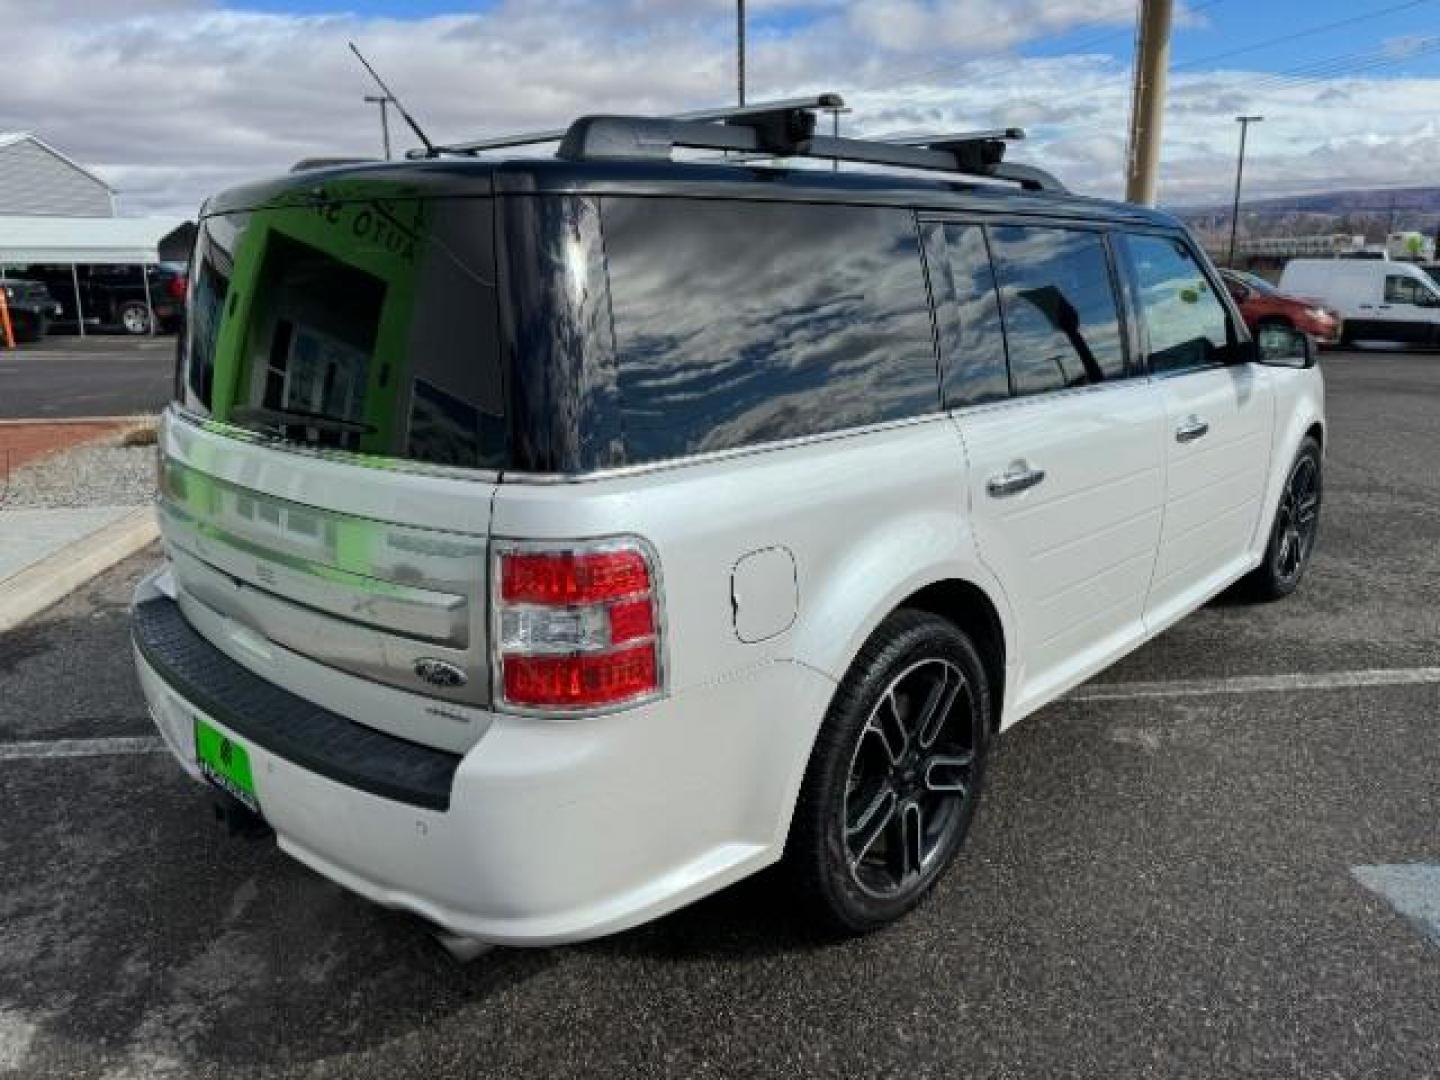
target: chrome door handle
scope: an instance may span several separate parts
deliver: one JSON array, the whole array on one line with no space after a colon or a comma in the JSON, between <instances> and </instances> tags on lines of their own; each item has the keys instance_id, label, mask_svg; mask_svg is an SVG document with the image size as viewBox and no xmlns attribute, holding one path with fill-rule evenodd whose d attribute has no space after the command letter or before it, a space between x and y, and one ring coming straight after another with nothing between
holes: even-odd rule
<instances>
[{"instance_id":1,"label":"chrome door handle","mask_svg":"<svg viewBox=\"0 0 1440 1080\"><path fill-rule=\"evenodd\" d=\"M1196 415L1192 414L1176 429L1175 434L1176 441L1180 443L1188 443L1199 439L1208 433L1209 429L1208 423Z\"/></svg>"},{"instance_id":2,"label":"chrome door handle","mask_svg":"<svg viewBox=\"0 0 1440 1080\"><path fill-rule=\"evenodd\" d=\"M1037 485L1045 479L1046 474L1044 470L1032 468L1025 461L1021 460L1012 463L1005 472L990 478L987 482L987 491L991 497L1000 498L1007 497L1020 493Z\"/></svg>"}]
</instances>

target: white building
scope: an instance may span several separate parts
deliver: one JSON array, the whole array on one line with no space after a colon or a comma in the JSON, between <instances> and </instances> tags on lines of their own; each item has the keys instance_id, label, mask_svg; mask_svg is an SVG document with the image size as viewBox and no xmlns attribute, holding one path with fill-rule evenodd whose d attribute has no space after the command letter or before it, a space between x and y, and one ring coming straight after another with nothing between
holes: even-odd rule
<instances>
[{"instance_id":1,"label":"white building","mask_svg":"<svg viewBox=\"0 0 1440 1080\"><path fill-rule=\"evenodd\" d=\"M83 300L93 280L115 281L118 266L133 268L134 287L141 288L149 317L143 325L153 330L157 316L151 293L152 271L141 268L161 262L161 247L187 249L182 239L192 227L179 218L118 217L115 190L100 177L30 132L0 132L0 283L8 277L32 277L46 281L55 300L63 306L59 323L85 333L87 325L101 328L117 325L120 303L112 299L104 303ZM58 278L52 271L63 268Z\"/></svg>"},{"instance_id":2,"label":"white building","mask_svg":"<svg viewBox=\"0 0 1440 1080\"><path fill-rule=\"evenodd\" d=\"M115 192L104 180L31 133L21 132L0 132L0 216L11 215L81 217L114 217L116 213Z\"/></svg>"}]
</instances>

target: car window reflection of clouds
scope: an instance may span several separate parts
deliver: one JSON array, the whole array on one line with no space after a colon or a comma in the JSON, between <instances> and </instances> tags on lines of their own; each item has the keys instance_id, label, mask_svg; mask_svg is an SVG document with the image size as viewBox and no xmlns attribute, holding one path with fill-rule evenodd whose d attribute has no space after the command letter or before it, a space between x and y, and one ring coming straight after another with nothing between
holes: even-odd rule
<instances>
[{"instance_id":1,"label":"car window reflection of clouds","mask_svg":"<svg viewBox=\"0 0 1440 1080\"><path fill-rule=\"evenodd\" d=\"M910 214L891 209L671 201L617 200L607 201L605 229L620 366L619 378L629 460L641 461L809 434L934 411L938 406L930 322L917 241Z\"/></svg>"}]
</instances>

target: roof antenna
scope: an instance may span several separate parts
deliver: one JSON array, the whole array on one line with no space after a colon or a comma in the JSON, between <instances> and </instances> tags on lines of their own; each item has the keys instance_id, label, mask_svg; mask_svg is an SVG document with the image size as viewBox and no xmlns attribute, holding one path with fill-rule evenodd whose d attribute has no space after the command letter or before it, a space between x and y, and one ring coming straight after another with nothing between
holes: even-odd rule
<instances>
[{"instance_id":1,"label":"roof antenna","mask_svg":"<svg viewBox=\"0 0 1440 1080\"><path fill-rule=\"evenodd\" d=\"M349 41L348 46L395 107L408 125L424 145L428 157L439 157L439 152L417 123L363 55L353 41Z\"/></svg>"}]
</instances>

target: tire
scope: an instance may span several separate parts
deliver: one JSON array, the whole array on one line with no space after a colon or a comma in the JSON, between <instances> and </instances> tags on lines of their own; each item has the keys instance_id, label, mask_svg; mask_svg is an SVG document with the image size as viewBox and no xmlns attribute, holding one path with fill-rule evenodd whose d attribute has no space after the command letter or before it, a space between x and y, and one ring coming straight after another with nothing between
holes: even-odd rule
<instances>
[{"instance_id":1,"label":"tire","mask_svg":"<svg viewBox=\"0 0 1440 1080\"><path fill-rule=\"evenodd\" d=\"M924 611L902 609L889 616L863 646L833 698L811 754L786 848L785 867L801 901L827 929L846 934L867 933L897 919L922 902L949 866L966 838L978 802L991 740L991 691L982 660L969 638L949 621Z\"/></svg>"},{"instance_id":2,"label":"tire","mask_svg":"<svg viewBox=\"0 0 1440 1080\"><path fill-rule=\"evenodd\" d=\"M1320 446L1313 437L1306 436L1288 472L1262 563L1246 580L1247 589L1254 598L1264 601L1280 600L1294 592L1302 580L1317 541L1323 493L1323 476Z\"/></svg>"},{"instance_id":3,"label":"tire","mask_svg":"<svg viewBox=\"0 0 1440 1080\"><path fill-rule=\"evenodd\" d=\"M131 301L120 305L116 315L117 323L126 334L133 336L141 336L150 334L151 314L145 304L135 301Z\"/></svg>"}]
</instances>

